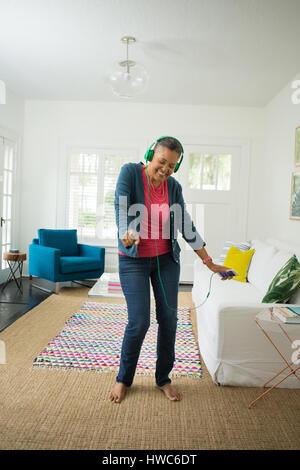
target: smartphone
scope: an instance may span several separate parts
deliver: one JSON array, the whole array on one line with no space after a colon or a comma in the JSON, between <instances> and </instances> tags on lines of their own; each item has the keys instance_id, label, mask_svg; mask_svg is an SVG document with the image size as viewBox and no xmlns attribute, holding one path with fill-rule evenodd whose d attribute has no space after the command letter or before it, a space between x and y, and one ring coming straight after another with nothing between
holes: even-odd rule
<instances>
[{"instance_id":1,"label":"smartphone","mask_svg":"<svg viewBox=\"0 0 300 470\"><path fill-rule=\"evenodd\" d=\"M233 276L238 276L238 273L234 270L232 269L226 272L221 272L217 273L222 277L225 278Z\"/></svg>"}]
</instances>

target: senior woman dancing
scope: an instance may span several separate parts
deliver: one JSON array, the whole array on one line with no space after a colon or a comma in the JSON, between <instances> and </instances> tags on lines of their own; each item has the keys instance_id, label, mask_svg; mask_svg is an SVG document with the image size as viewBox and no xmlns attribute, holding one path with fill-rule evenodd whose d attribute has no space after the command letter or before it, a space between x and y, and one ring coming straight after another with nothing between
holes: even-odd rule
<instances>
[{"instance_id":1,"label":"senior woman dancing","mask_svg":"<svg viewBox=\"0 0 300 470\"><path fill-rule=\"evenodd\" d=\"M171 175L178 170L183 158L183 147L176 138L167 136L158 139L150 146L145 155L146 165L142 163L126 163L121 169L115 190L115 212L118 231L119 265L120 281L127 305L128 321L123 338L119 370L115 384L109 395L110 402L121 403L127 389L132 385L143 340L150 325L150 281L154 292L158 325L156 370L155 375L156 386L172 401L181 400L181 395L173 386L169 377L175 358L175 341L176 337L178 292L180 269L180 248L176 239L179 230L185 240L212 272L227 272L229 268L214 264L204 248L206 244L196 229L185 207L181 184Z\"/></svg>"}]
</instances>

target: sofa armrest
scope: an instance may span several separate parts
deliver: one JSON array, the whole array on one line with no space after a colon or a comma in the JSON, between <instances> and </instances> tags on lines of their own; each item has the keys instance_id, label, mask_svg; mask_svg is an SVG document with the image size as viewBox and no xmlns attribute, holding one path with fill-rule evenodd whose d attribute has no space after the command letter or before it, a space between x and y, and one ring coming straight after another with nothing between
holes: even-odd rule
<instances>
[{"instance_id":1,"label":"sofa armrest","mask_svg":"<svg viewBox=\"0 0 300 470\"><path fill-rule=\"evenodd\" d=\"M299 305L295 304L272 303L252 302L245 302L237 301L236 303L232 301L230 302L226 302L219 304L218 308L219 312L220 313L224 311L227 311L231 309L238 311L239 310L243 311L244 310L251 311L259 313L261 310L271 308L276 306L277 307L299 307Z\"/></svg>"},{"instance_id":2,"label":"sofa armrest","mask_svg":"<svg viewBox=\"0 0 300 470\"><path fill-rule=\"evenodd\" d=\"M261 361L268 357L272 357L277 361L278 355L266 340L254 320L257 314L262 310L271 308L274 306L291 306L294 304L258 303L247 303L239 305L221 306L218 313L218 343L216 357L221 358L223 362L229 363L234 359L242 364L244 360L248 363L252 361ZM276 341L282 341L281 348L290 350L290 346L284 335L280 335L280 330L276 327L270 326L272 330L272 335L279 333L279 337Z\"/></svg>"},{"instance_id":3,"label":"sofa armrest","mask_svg":"<svg viewBox=\"0 0 300 470\"><path fill-rule=\"evenodd\" d=\"M105 248L97 246L84 244L78 244L79 252L79 256L82 256L91 257L101 261L103 270L104 270L105 258Z\"/></svg>"},{"instance_id":4,"label":"sofa armrest","mask_svg":"<svg viewBox=\"0 0 300 470\"><path fill-rule=\"evenodd\" d=\"M59 273L59 262L62 250L41 245L31 244L29 247L29 267L28 271L30 275L33 275L55 282Z\"/></svg>"},{"instance_id":5,"label":"sofa armrest","mask_svg":"<svg viewBox=\"0 0 300 470\"><path fill-rule=\"evenodd\" d=\"M226 323L234 320L238 323L243 321L243 328L247 336L247 329L249 325L247 327L247 322L251 321L251 324L255 325L254 319L259 312L266 309L270 309L275 306L279 307L298 306L293 304L267 303L252 303L248 302L248 303L237 302L237 303L232 302L230 303L224 303L219 305L217 309L217 317L219 320L219 326L220 330L225 329ZM232 323L231 327L234 325Z\"/></svg>"}]
</instances>

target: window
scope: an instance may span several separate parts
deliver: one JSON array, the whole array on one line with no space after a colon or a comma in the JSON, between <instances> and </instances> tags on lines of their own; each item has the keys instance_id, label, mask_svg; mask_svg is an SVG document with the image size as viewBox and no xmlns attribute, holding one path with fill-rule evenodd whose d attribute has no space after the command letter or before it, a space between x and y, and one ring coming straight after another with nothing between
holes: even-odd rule
<instances>
[{"instance_id":1,"label":"window","mask_svg":"<svg viewBox=\"0 0 300 470\"><path fill-rule=\"evenodd\" d=\"M188 181L190 189L213 190L229 191L231 184L231 155L201 154L189 153L189 164Z\"/></svg>"},{"instance_id":2,"label":"window","mask_svg":"<svg viewBox=\"0 0 300 470\"><path fill-rule=\"evenodd\" d=\"M76 228L78 232L78 237L80 240L90 242L98 240L109 240L116 239L117 235L117 229L115 221L114 204L115 187L122 165L130 161L134 161L133 154L122 151L99 150L94 152L82 152L72 151L70 157L69 188L68 221L69 228Z\"/></svg>"},{"instance_id":3,"label":"window","mask_svg":"<svg viewBox=\"0 0 300 470\"><path fill-rule=\"evenodd\" d=\"M71 159L70 185L69 204L69 228L77 228L78 232L78 236L85 238L94 238L96 234L96 221L97 199L98 195L97 186L98 168L99 158L97 154L79 153L81 154L72 154Z\"/></svg>"}]
</instances>

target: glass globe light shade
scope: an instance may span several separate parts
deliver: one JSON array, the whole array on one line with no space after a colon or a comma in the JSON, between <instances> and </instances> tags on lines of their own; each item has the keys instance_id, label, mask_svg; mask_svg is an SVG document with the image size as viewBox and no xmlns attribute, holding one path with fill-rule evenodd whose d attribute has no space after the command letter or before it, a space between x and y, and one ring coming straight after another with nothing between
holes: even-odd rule
<instances>
[{"instance_id":1,"label":"glass globe light shade","mask_svg":"<svg viewBox=\"0 0 300 470\"><path fill-rule=\"evenodd\" d=\"M143 66L135 64L128 67L121 66L115 71L110 74L109 80L112 90L117 96L125 98L130 98L135 96L143 92L146 88L149 76Z\"/></svg>"}]
</instances>

